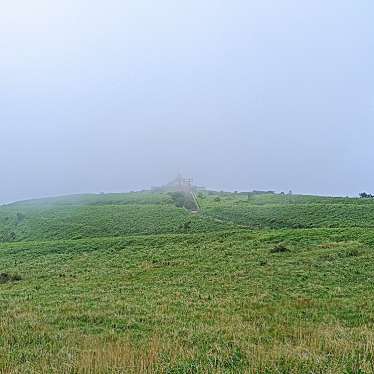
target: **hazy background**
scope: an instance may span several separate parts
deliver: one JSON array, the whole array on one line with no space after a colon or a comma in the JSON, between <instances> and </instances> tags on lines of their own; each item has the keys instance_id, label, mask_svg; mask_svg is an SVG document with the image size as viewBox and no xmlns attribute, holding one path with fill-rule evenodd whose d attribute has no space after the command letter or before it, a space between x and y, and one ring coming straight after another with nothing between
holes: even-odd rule
<instances>
[{"instance_id":1,"label":"hazy background","mask_svg":"<svg viewBox=\"0 0 374 374\"><path fill-rule=\"evenodd\" d=\"M70 193L131 190L164 183L180 172L211 188L235 190L270 189L319 194L355 194L362 191L374 192L373 151L374 127L374 2L370 0L318 0L310 1L288 0L232 0L228 1L200 0L117 0L98 1L92 0L14 0L2 2L0 14L0 202L32 197Z\"/></svg>"}]
</instances>

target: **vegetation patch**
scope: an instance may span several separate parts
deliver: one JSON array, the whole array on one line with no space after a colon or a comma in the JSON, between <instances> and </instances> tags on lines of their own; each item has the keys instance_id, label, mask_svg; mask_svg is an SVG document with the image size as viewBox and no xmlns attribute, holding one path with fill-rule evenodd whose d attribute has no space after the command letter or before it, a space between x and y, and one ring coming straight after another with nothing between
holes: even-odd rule
<instances>
[{"instance_id":1,"label":"vegetation patch","mask_svg":"<svg viewBox=\"0 0 374 374\"><path fill-rule=\"evenodd\" d=\"M169 195L177 208L184 208L188 210L193 210L197 209L197 207L191 193L183 192L178 192L173 192L169 193Z\"/></svg>"},{"instance_id":2,"label":"vegetation patch","mask_svg":"<svg viewBox=\"0 0 374 374\"><path fill-rule=\"evenodd\" d=\"M170 204L144 204L96 205L92 203L88 205L63 205L61 201L59 205L53 206L48 205L22 206L22 216L28 217L20 221L20 206L16 206L17 212L14 207L0 207L0 243L26 241L74 239L121 236L130 235L140 235L195 232L203 232L226 229L228 225L224 223L220 223L213 220L204 219L198 215L192 215L185 209L180 209Z\"/></svg>"},{"instance_id":3,"label":"vegetation patch","mask_svg":"<svg viewBox=\"0 0 374 374\"><path fill-rule=\"evenodd\" d=\"M295 196L271 194L254 195L249 199L240 194L210 195L204 199L199 199L204 214L215 218L256 229L277 228L316 228L374 227L374 199L344 198L332 198L312 196Z\"/></svg>"},{"instance_id":4,"label":"vegetation patch","mask_svg":"<svg viewBox=\"0 0 374 374\"><path fill-rule=\"evenodd\" d=\"M274 247L270 249L270 253L281 253L290 252L290 249L284 245L283 244L279 244Z\"/></svg>"},{"instance_id":5,"label":"vegetation patch","mask_svg":"<svg viewBox=\"0 0 374 374\"><path fill-rule=\"evenodd\" d=\"M176 208L182 201L167 194L145 193L89 195L20 203L0 208L0 268L5 272L0 274L0 324L0 372L29 373L270 373L371 373L373 366L374 327L372 307L373 303L374 253L374 199L354 199L268 194L223 193L207 191L197 196L203 213L192 214L186 209ZM28 274L27 282L17 282L22 279L18 274Z\"/></svg>"},{"instance_id":6,"label":"vegetation patch","mask_svg":"<svg viewBox=\"0 0 374 374\"><path fill-rule=\"evenodd\" d=\"M0 274L0 284L2 284L14 282L18 282L18 281L22 280L21 276L17 274L1 273Z\"/></svg>"},{"instance_id":7,"label":"vegetation patch","mask_svg":"<svg viewBox=\"0 0 374 374\"><path fill-rule=\"evenodd\" d=\"M356 257L361 255L363 253L357 248L353 248L340 252L340 256L343 257Z\"/></svg>"}]
</instances>

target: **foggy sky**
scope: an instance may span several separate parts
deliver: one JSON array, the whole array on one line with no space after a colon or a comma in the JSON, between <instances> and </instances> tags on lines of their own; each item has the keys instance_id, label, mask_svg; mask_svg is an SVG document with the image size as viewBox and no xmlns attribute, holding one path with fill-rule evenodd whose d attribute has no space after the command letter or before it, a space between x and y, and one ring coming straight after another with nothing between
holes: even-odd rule
<instances>
[{"instance_id":1,"label":"foggy sky","mask_svg":"<svg viewBox=\"0 0 374 374\"><path fill-rule=\"evenodd\" d=\"M123 191L148 187L166 182L180 172L195 179L196 183L211 188L233 190L270 189L303 193L354 195L362 191L374 192L374 148L374 2L370 0L319 0L309 1L287 0L190 0L186 1L166 0L63 0L13 0L2 3L0 14L0 203L32 197L86 192Z\"/></svg>"}]
</instances>

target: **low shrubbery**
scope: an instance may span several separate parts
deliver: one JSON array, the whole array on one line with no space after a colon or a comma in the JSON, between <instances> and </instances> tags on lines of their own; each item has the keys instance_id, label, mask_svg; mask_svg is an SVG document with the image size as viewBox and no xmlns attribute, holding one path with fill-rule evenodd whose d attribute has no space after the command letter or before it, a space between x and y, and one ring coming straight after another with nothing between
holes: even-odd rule
<instances>
[{"instance_id":1,"label":"low shrubbery","mask_svg":"<svg viewBox=\"0 0 374 374\"><path fill-rule=\"evenodd\" d=\"M291 251L289 249L289 248L282 244L279 244L274 247L270 249L270 253L283 253Z\"/></svg>"},{"instance_id":2,"label":"low shrubbery","mask_svg":"<svg viewBox=\"0 0 374 374\"><path fill-rule=\"evenodd\" d=\"M179 192L173 192L169 194L173 201L176 207L188 209L186 210L194 210L197 208L194 200L191 193Z\"/></svg>"},{"instance_id":3,"label":"low shrubbery","mask_svg":"<svg viewBox=\"0 0 374 374\"><path fill-rule=\"evenodd\" d=\"M0 273L0 284L15 282L19 281L22 279L20 275L16 274L2 273Z\"/></svg>"}]
</instances>

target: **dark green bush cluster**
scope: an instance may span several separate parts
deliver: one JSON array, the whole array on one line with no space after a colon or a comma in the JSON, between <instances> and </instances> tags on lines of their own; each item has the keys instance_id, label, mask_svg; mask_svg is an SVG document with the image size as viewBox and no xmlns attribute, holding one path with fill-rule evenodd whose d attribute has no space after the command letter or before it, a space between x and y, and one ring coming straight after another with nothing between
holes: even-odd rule
<instances>
[{"instance_id":1,"label":"dark green bush cluster","mask_svg":"<svg viewBox=\"0 0 374 374\"><path fill-rule=\"evenodd\" d=\"M170 195L175 205L180 208L184 208L189 210L193 210L196 209L196 205L190 193L180 192L171 192Z\"/></svg>"},{"instance_id":2,"label":"dark green bush cluster","mask_svg":"<svg viewBox=\"0 0 374 374\"><path fill-rule=\"evenodd\" d=\"M0 284L2 284L19 281L22 279L20 275L16 274L0 273Z\"/></svg>"},{"instance_id":3,"label":"dark green bush cluster","mask_svg":"<svg viewBox=\"0 0 374 374\"><path fill-rule=\"evenodd\" d=\"M369 194L365 192L363 192L359 194L360 198L374 198L374 195L373 194Z\"/></svg>"},{"instance_id":4,"label":"dark green bush cluster","mask_svg":"<svg viewBox=\"0 0 374 374\"><path fill-rule=\"evenodd\" d=\"M16 235L14 231L7 231L3 230L5 231L0 232L0 243L3 242L11 242L16 240Z\"/></svg>"},{"instance_id":5,"label":"dark green bush cluster","mask_svg":"<svg viewBox=\"0 0 374 374\"><path fill-rule=\"evenodd\" d=\"M291 251L286 246L282 244L279 244L274 247L270 249L270 253L283 253Z\"/></svg>"}]
</instances>

